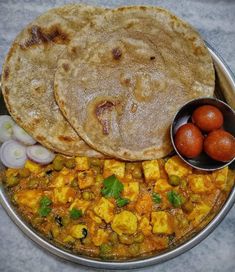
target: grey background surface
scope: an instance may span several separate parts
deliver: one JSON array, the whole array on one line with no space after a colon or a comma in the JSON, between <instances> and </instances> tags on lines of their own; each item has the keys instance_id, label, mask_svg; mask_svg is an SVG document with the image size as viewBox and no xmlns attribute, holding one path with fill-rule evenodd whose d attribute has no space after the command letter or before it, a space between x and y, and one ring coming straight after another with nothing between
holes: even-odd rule
<instances>
[{"instance_id":1,"label":"grey background surface","mask_svg":"<svg viewBox=\"0 0 235 272\"><path fill-rule=\"evenodd\" d=\"M107 6L116 6L138 4L158 5L167 8L177 15L183 18L197 28L205 39L220 53L229 65L233 72L235 72L235 0L177 0L147 1L141 0L133 1L115 0L111 1L105 0L70 1L60 0L50 0L46 1L40 0L0 0L0 66L3 64L4 58L11 43L18 32L28 23L41 13L52 7L67 3L76 2ZM188 252L174 259L162 264L134 271L163 271L178 272L184 271L231 272L235 271L235 208L233 208L225 219L211 235L197 246ZM0 206L0 272L35 272L88 271L93 271L93 269L66 262L51 255L40 248L28 239L11 221Z\"/></svg>"}]
</instances>

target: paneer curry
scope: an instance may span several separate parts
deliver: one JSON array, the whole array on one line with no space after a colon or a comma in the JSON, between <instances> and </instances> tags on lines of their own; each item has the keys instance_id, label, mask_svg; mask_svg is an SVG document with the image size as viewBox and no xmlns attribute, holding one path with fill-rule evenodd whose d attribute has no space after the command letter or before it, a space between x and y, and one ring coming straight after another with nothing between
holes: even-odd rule
<instances>
[{"instance_id":1,"label":"paneer curry","mask_svg":"<svg viewBox=\"0 0 235 272\"><path fill-rule=\"evenodd\" d=\"M191 168L176 156L163 160L163 159L132 163L109 159L102 159L82 157L69 158L57 155L52 163L43 166L28 160L23 169L14 169L8 168L5 172L4 182L7 187L12 201L24 218L39 232L56 243L77 253L105 259L121 259L152 254L166 249L176 244L190 233L198 231L201 223L209 214L217 212L234 183L234 174L228 167L212 172L201 172Z\"/></svg>"}]
</instances>

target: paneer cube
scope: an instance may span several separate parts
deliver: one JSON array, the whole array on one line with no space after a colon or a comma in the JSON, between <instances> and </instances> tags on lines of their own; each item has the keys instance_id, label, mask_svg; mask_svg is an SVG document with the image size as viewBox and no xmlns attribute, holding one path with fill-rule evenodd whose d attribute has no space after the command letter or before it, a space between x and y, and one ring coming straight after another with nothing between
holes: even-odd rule
<instances>
[{"instance_id":1,"label":"paneer cube","mask_svg":"<svg viewBox=\"0 0 235 272\"><path fill-rule=\"evenodd\" d=\"M65 175L69 174L71 170L70 168L70 170L64 167L63 167L61 171L60 170L60 174Z\"/></svg>"},{"instance_id":2,"label":"paneer cube","mask_svg":"<svg viewBox=\"0 0 235 272\"><path fill-rule=\"evenodd\" d=\"M19 169L15 169L9 168L5 171L6 176L6 180L5 178L4 181L7 185L7 186L11 187L17 185L19 182L18 173L19 175Z\"/></svg>"},{"instance_id":3,"label":"paneer cube","mask_svg":"<svg viewBox=\"0 0 235 272\"><path fill-rule=\"evenodd\" d=\"M196 227L207 215L210 212L211 208L209 205L202 203L201 204L197 204L195 208L193 210L188 216L188 220L192 221L193 226L195 226Z\"/></svg>"},{"instance_id":4,"label":"paneer cube","mask_svg":"<svg viewBox=\"0 0 235 272\"><path fill-rule=\"evenodd\" d=\"M51 187L61 187L65 186L65 182L64 175L59 174L57 177L55 177L50 186Z\"/></svg>"},{"instance_id":5,"label":"paneer cube","mask_svg":"<svg viewBox=\"0 0 235 272\"><path fill-rule=\"evenodd\" d=\"M54 189L54 202L60 204L65 204L73 201L75 197L76 193L76 191L70 187L69 186L65 186L63 187L59 187Z\"/></svg>"},{"instance_id":6,"label":"paneer cube","mask_svg":"<svg viewBox=\"0 0 235 272\"><path fill-rule=\"evenodd\" d=\"M83 215L84 214L90 204L90 202L85 200L80 199L76 198L78 199L75 199L71 205L70 204L69 210L73 210L71 209L75 208L82 211Z\"/></svg>"},{"instance_id":7,"label":"paneer cube","mask_svg":"<svg viewBox=\"0 0 235 272\"><path fill-rule=\"evenodd\" d=\"M224 189L225 192L230 192L232 188L235 184L235 174L234 170L230 169L228 170L228 174L225 188Z\"/></svg>"},{"instance_id":8,"label":"paneer cube","mask_svg":"<svg viewBox=\"0 0 235 272\"><path fill-rule=\"evenodd\" d=\"M39 202L42 196L42 192L38 190L34 189L32 190L27 190L16 192L14 196L14 200L20 205L22 205L31 209L32 209L33 212L36 212L39 207Z\"/></svg>"},{"instance_id":9,"label":"paneer cube","mask_svg":"<svg viewBox=\"0 0 235 272\"><path fill-rule=\"evenodd\" d=\"M145 179L147 182L152 181L154 181L160 178L160 170L159 165L157 160L152 160L150 161L146 161L142 162L143 171L144 173Z\"/></svg>"},{"instance_id":10,"label":"paneer cube","mask_svg":"<svg viewBox=\"0 0 235 272\"><path fill-rule=\"evenodd\" d=\"M76 173L71 170L70 171L70 172L66 174L63 174L64 176L65 183L66 185L69 184L69 186L76 177Z\"/></svg>"},{"instance_id":11,"label":"paneer cube","mask_svg":"<svg viewBox=\"0 0 235 272\"><path fill-rule=\"evenodd\" d=\"M89 162L87 157L77 157L75 158L76 164L76 170L81 171L88 170L89 168Z\"/></svg>"},{"instance_id":12,"label":"paneer cube","mask_svg":"<svg viewBox=\"0 0 235 272\"><path fill-rule=\"evenodd\" d=\"M168 176L174 175L180 177L180 178L190 174L192 173L192 168L185 163L176 155L177 156L174 156L169 159L168 160L165 165L165 171L167 172Z\"/></svg>"},{"instance_id":13,"label":"paneer cube","mask_svg":"<svg viewBox=\"0 0 235 272\"><path fill-rule=\"evenodd\" d=\"M30 170L31 173L36 173L36 174L40 172L41 170L42 172L42 167L38 164L32 161L28 160L27 160L24 167L29 170Z\"/></svg>"},{"instance_id":14,"label":"paneer cube","mask_svg":"<svg viewBox=\"0 0 235 272\"><path fill-rule=\"evenodd\" d=\"M69 172L68 170L64 168L52 181L50 187L62 187L66 185L68 185L73 181L76 176L76 174L74 173Z\"/></svg>"},{"instance_id":15,"label":"paneer cube","mask_svg":"<svg viewBox=\"0 0 235 272\"><path fill-rule=\"evenodd\" d=\"M85 170L87 171L80 172L77 174L78 180L78 184L80 189L84 189L89 187L93 185L95 182L94 175L92 170Z\"/></svg>"},{"instance_id":16,"label":"paneer cube","mask_svg":"<svg viewBox=\"0 0 235 272\"><path fill-rule=\"evenodd\" d=\"M77 224L79 225L74 225L70 228L70 232L71 236L77 239L85 238L87 235L87 227L83 224Z\"/></svg>"},{"instance_id":17,"label":"paneer cube","mask_svg":"<svg viewBox=\"0 0 235 272\"><path fill-rule=\"evenodd\" d=\"M171 216L168 212L162 211L158 211L156 212L152 212L151 215L151 222L153 226L153 233L158 234L171 234L174 232L173 227L173 220Z\"/></svg>"},{"instance_id":18,"label":"paneer cube","mask_svg":"<svg viewBox=\"0 0 235 272\"><path fill-rule=\"evenodd\" d=\"M51 230L51 231L53 238L55 238L59 236L60 232L60 228L56 225L52 225Z\"/></svg>"},{"instance_id":19,"label":"paneer cube","mask_svg":"<svg viewBox=\"0 0 235 272\"><path fill-rule=\"evenodd\" d=\"M123 186L124 184L124 189L122 195L123 193L123 197L128 199L132 201L134 201L138 198L139 190L139 183L137 182L130 182L128 183L124 183Z\"/></svg>"},{"instance_id":20,"label":"paneer cube","mask_svg":"<svg viewBox=\"0 0 235 272\"><path fill-rule=\"evenodd\" d=\"M100 217L96 216L94 212L90 210L86 212L88 213L87 214L92 220L92 221L98 224L101 224L102 223L102 219Z\"/></svg>"},{"instance_id":21,"label":"paneer cube","mask_svg":"<svg viewBox=\"0 0 235 272\"><path fill-rule=\"evenodd\" d=\"M142 233L146 236L152 235L151 234L152 228L150 224L149 219L146 217L142 217L139 224L139 230L143 232Z\"/></svg>"},{"instance_id":22,"label":"paneer cube","mask_svg":"<svg viewBox=\"0 0 235 272\"><path fill-rule=\"evenodd\" d=\"M108 232L102 229L98 229L98 231L96 232L94 236L92 236L92 241L95 245L96 246L100 246L102 244L107 242L108 240Z\"/></svg>"},{"instance_id":23,"label":"paneer cube","mask_svg":"<svg viewBox=\"0 0 235 272\"><path fill-rule=\"evenodd\" d=\"M120 178L123 178L125 174L125 163L123 162L112 159L108 159L104 161L104 166L103 175L105 178L110 176L113 175L114 175Z\"/></svg>"},{"instance_id":24,"label":"paneer cube","mask_svg":"<svg viewBox=\"0 0 235 272\"><path fill-rule=\"evenodd\" d=\"M159 179L158 179L156 183L155 182L154 192L158 193L170 191L172 188L172 186L168 183L167 179L161 179L163 178Z\"/></svg>"},{"instance_id":25,"label":"paneer cube","mask_svg":"<svg viewBox=\"0 0 235 272\"><path fill-rule=\"evenodd\" d=\"M126 234L133 234L136 232L137 228L137 218L135 214L129 211L123 211L120 213L115 215L113 220L111 224L112 229L119 235Z\"/></svg>"},{"instance_id":26,"label":"paneer cube","mask_svg":"<svg viewBox=\"0 0 235 272\"><path fill-rule=\"evenodd\" d=\"M75 240L71 235L67 235L63 240L64 243L71 243L75 242Z\"/></svg>"},{"instance_id":27,"label":"paneer cube","mask_svg":"<svg viewBox=\"0 0 235 272\"><path fill-rule=\"evenodd\" d=\"M228 167L229 166L225 167L219 170L213 172L212 174L212 178L214 181L215 186L220 189L223 190L226 188L227 181L228 175Z\"/></svg>"},{"instance_id":28,"label":"paneer cube","mask_svg":"<svg viewBox=\"0 0 235 272\"><path fill-rule=\"evenodd\" d=\"M110 223L112 220L114 216L114 209L115 207L113 203L103 197L102 197L97 204L94 209L94 212L107 223Z\"/></svg>"},{"instance_id":29,"label":"paneer cube","mask_svg":"<svg viewBox=\"0 0 235 272\"><path fill-rule=\"evenodd\" d=\"M209 175L205 175L201 174L202 175L197 174L193 174L188 177L189 183L189 185L192 191L196 193L205 193L210 192L213 188L214 187L211 181L211 177Z\"/></svg>"}]
</instances>

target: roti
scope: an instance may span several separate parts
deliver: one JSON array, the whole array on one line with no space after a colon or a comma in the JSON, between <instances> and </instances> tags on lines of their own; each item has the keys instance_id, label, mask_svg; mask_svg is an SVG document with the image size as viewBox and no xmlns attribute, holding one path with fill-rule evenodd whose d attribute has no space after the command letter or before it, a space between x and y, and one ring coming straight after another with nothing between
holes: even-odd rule
<instances>
[{"instance_id":1,"label":"roti","mask_svg":"<svg viewBox=\"0 0 235 272\"><path fill-rule=\"evenodd\" d=\"M80 138L62 114L54 98L53 86L54 76L58 58L76 33L77 33L98 14L104 13L105 9L82 5L72 4L50 10L36 19L29 25L18 35L10 49L5 61L3 69L2 88L4 99L9 112L18 124L22 127L39 142L43 145L53 150L67 155L94 156L103 156L91 148Z\"/></svg>"},{"instance_id":2,"label":"roti","mask_svg":"<svg viewBox=\"0 0 235 272\"><path fill-rule=\"evenodd\" d=\"M55 96L59 106L65 116L77 132L89 145L103 153L125 160L146 160L164 157L172 150L169 133L169 129L175 113L185 102L195 98L213 96L215 80L212 59L199 34L188 24L164 9L155 7L134 6L132 7L124 7L106 12L103 16L98 17L76 37L58 62L54 85Z\"/></svg>"}]
</instances>

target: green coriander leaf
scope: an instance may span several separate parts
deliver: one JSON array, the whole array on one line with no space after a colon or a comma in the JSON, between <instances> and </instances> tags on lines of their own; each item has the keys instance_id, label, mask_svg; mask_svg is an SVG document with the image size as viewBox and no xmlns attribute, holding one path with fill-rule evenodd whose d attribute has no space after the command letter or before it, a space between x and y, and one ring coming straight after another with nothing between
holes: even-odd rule
<instances>
[{"instance_id":1,"label":"green coriander leaf","mask_svg":"<svg viewBox=\"0 0 235 272\"><path fill-rule=\"evenodd\" d=\"M161 201L161 196L158 194L154 192L153 191L152 198L153 202L157 204L161 203L162 199Z\"/></svg>"},{"instance_id":2,"label":"green coriander leaf","mask_svg":"<svg viewBox=\"0 0 235 272\"><path fill-rule=\"evenodd\" d=\"M169 201L173 206L174 207L176 208L181 206L182 205L182 201L181 197L178 193L174 191L171 191L167 193L167 196Z\"/></svg>"},{"instance_id":3,"label":"green coriander leaf","mask_svg":"<svg viewBox=\"0 0 235 272\"><path fill-rule=\"evenodd\" d=\"M118 197L120 198L116 199L116 202L118 207L122 207L126 205L130 202L129 199L125 198Z\"/></svg>"},{"instance_id":4,"label":"green coriander leaf","mask_svg":"<svg viewBox=\"0 0 235 272\"><path fill-rule=\"evenodd\" d=\"M47 196L43 196L40 200L39 204L39 208L38 212L41 217L45 217L50 213L52 209L49 207L52 203L52 202Z\"/></svg>"},{"instance_id":5,"label":"green coriander leaf","mask_svg":"<svg viewBox=\"0 0 235 272\"><path fill-rule=\"evenodd\" d=\"M81 217L82 215L82 211L78 209L74 208L72 208L72 210L70 212L70 217L73 219L77 219Z\"/></svg>"},{"instance_id":6,"label":"green coriander leaf","mask_svg":"<svg viewBox=\"0 0 235 272\"><path fill-rule=\"evenodd\" d=\"M121 193L124 187L122 183L114 176L116 175L112 175L105 179L103 181L104 186L102 190L101 191L103 196L108 197L115 197L113 198L118 199L120 197L120 193Z\"/></svg>"},{"instance_id":7,"label":"green coriander leaf","mask_svg":"<svg viewBox=\"0 0 235 272\"><path fill-rule=\"evenodd\" d=\"M47 217L45 216L49 215L50 211L51 213L51 208L46 206L43 206L39 208L39 215L42 217Z\"/></svg>"},{"instance_id":8,"label":"green coriander leaf","mask_svg":"<svg viewBox=\"0 0 235 272\"><path fill-rule=\"evenodd\" d=\"M52 204L52 202L47 196L43 196L40 200L40 204L39 202L41 208L42 207L48 206Z\"/></svg>"}]
</instances>

